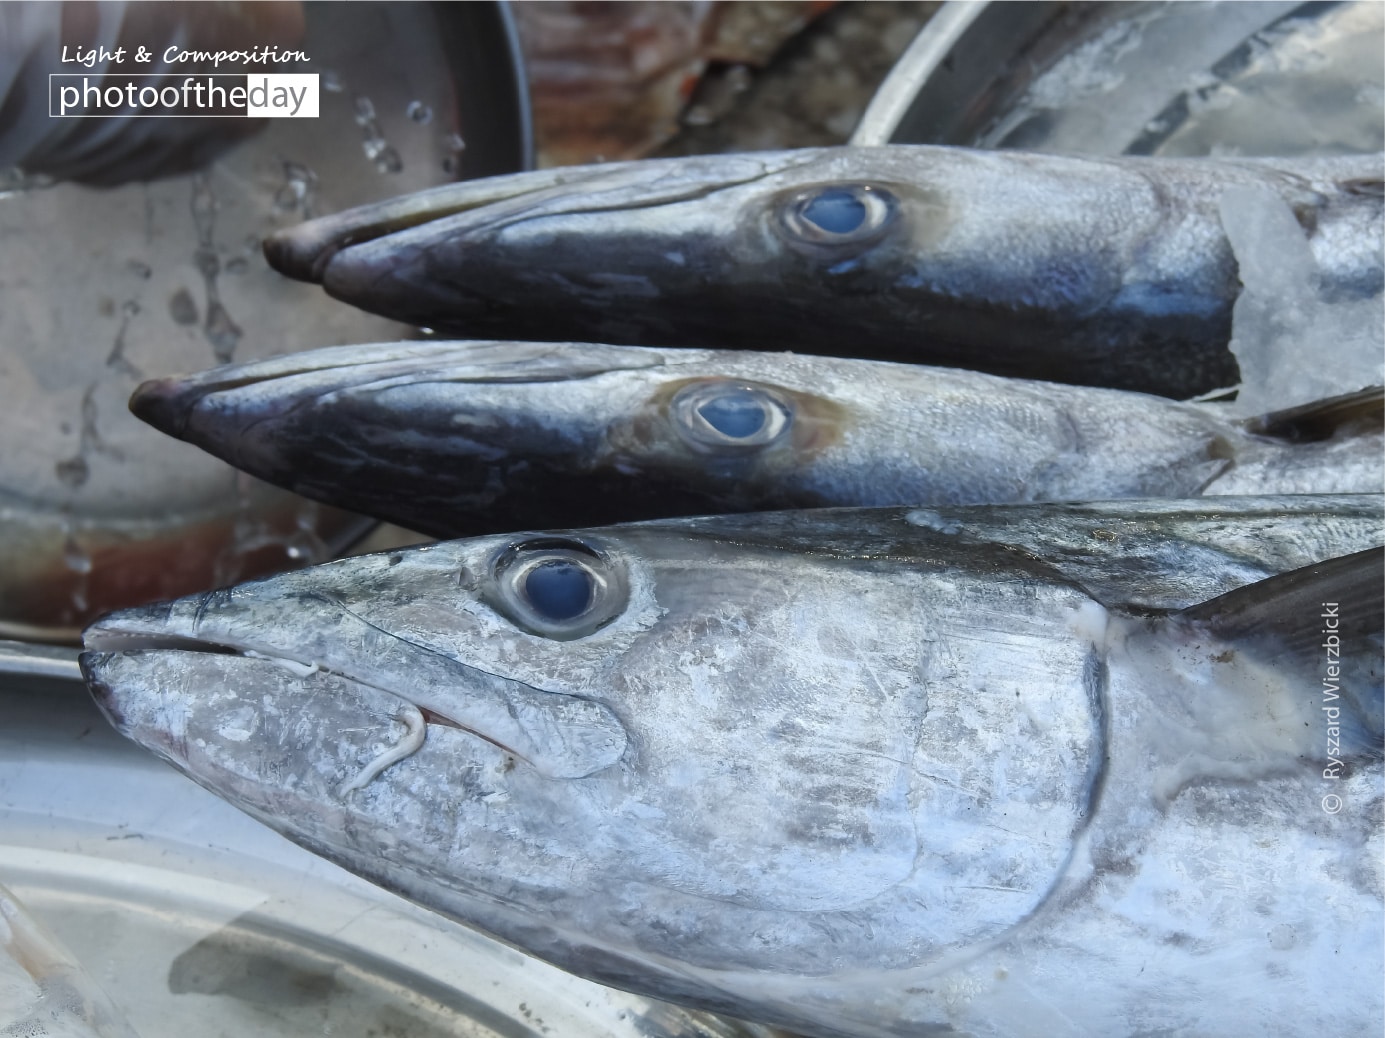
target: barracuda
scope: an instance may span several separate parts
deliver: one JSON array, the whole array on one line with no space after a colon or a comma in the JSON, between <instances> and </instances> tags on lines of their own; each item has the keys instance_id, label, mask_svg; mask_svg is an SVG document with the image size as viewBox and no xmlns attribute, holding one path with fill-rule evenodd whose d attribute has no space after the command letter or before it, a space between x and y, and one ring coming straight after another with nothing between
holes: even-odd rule
<instances>
[{"instance_id":1,"label":"barracuda","mask_svg":"<svg viewBox=\"0 0 1385 1038\"><path fill-rule=\"evenodd\" d=\"M1011 380L966 371L810 356L569 344L432 342L337 347L144 384L130 405L142 418L254 475L307 496L443 538L548 525L590 525L682 515L819 506L982 503L1233 494L1358 493L1382 490L1382 394L1379 390L1248 423L1229 418L1226 405L1189 405L1118 391Z\"/></svg>"},{"instance_id":2,"label":"barracuda","mask_svg":"<svg viewBox=\"0 0 1385 1038\"><path fill-rule=\"evenodd\" d=\"M89 630L83 665L98 701L118 728L294 840L402 893L593 979L817 1035L1368 1034L1381 1026L1381 602L1380 497L1360 499L1137 502L1101 506L840 510L670 521L580 532L489 537L348 560L107 618ZM1329 625L1339 654L1323 655Z\"/></svg>"},{"instance_id":3,"label":"barracuda","mask_svg":"<svg viewBox=\"0 0 1385 1038\"><path fill-rule=\"evenodd\" d=\"M268 239L269 261L289 276L320 281L332 295L377 313L462 336L761 349L770 348L962 367L1012 376L1132 389L1183 398L1238 383L1237 363L1227 348L1239 285L1235 258L1218 216L1218 201L1229 187L1263 188L1289 205L1309 237L1327 297L1366 298L1382 291L1382 157L1278 160L1083 158L917 146L892 146L708 156L570 168L460 184L315 220Z\"/></svg>"}]
</instances>

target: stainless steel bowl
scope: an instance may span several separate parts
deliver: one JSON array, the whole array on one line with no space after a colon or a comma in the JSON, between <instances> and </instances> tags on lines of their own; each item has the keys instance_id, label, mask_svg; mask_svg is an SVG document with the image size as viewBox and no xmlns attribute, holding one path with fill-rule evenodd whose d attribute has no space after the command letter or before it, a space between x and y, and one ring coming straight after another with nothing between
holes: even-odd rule
<instances>
[{"instance_id":1,"label":"stainless steel bowl","mask_svg":"<svg viewBox=\"0 0 1385 1038\"><path fill-rule=\"evenodd\" d=\"M852 138L855 144L930 143L1075 153L1288 155L1378 151L1385 146L1385 5L1366 0L1339 3L1217 2L1054 3L948 2L924 28L876 94Z\"/></svg>"}]
</instances>

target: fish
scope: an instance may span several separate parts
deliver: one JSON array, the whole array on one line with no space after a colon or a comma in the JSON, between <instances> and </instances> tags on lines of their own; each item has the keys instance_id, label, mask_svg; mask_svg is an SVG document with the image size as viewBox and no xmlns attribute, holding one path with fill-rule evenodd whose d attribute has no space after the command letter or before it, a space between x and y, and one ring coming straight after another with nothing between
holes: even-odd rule
<instances>
[{"instance_id":1,"label":"fish","mask_svg":"<svg viewBox=\"0 0 1385 1038\"><path fill-rule=\"evenodd\" d=\"M603 983L815 1036L1373 1034L1382 1022L1382 499L1301 498L965 508L796 511L490 536L361 557L109 616L88 629L81 664L96 701L115 727L287 837L367 878L573 972Z\"/></svg>"},{"instance_id":2,"label":"fish","mask_svg":"<svg viewBox=\"0 0 1385 1038\"><path fill-rule=\"evenodd\" d=\"M1234 494L1369 493L1383 490L1385 394L1379 389L1245 422L1219 404L1183 404L1145 394L1008 379L960 370L803 355L577 344L430 341L326 348L144 383L129 404L142 419L262 479L309 497L441 538L554 525L583 526L689 515L809 507L961 504Z\"/></svg>"},{"instance_id":3,"label":"fish","mask_svg":"<svg viewBox=\"0 0 1385 1038\"><path fill-rule=\"evenodd\" d=\"M1135 390L1184 399L1238 384L1238 364L1228 348L1239 284L1236 258L1219 219L1218 200L1231 187L1255 188L1287 204L1309 236L1325 295L1335 299L1368 299L1385 290L1382 232L1384 157L1376 155L1281 159L1097 158L896 145L699 156L572 167L457 184L324 217L275 233L263 242L268 262L287 276L321 283L329 294L360 308L457 337L793 351L966 368L1006 376Z\"/></svg>"}]
</instances>

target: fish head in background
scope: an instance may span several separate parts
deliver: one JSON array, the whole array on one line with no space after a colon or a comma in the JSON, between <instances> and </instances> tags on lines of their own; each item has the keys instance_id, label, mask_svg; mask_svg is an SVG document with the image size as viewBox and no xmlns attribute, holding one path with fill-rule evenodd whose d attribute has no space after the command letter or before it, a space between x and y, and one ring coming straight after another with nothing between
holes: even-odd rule
<instances>
[{"instance_id":1,"label":"fish head in background","mask_svg":"<svg viewBox=\"0 0 1385 1038\"><path fill-rule=\"evenodd\" d=\"M1115 226L1067 232L1060 263L1051 249L1034 249L998 237L1011 215L1035 222L1034 199L1048 190L1073 191L1082 171L1037 169L1022 192L1011 190L1012 173L989 158L939 149L867 148L708 156L584 167L489 181L322 218L283 233L265 245L271 263L286 274L320 281L329 293L356 306L414 324L469 337L773 349L835 354L845 347L863 357L921 359L920 336L941 354L986 335L973 327L993 304L1003 324L1015 309L1070 314L1095 307L1120 290L1120 271L1107 254ZM1086 171L1091 192L1107 191L1105 167ZM974 211L980 184L992 185L984 215Z\"/></svg>"},{"instance_id":2,"label":"fish head in background","mask_svg":"<svg viewBox=\"0 0 1385 1038\"><path fill-rule=\"evenodd\" d=\"M286 273L320 280L328 292L358 306L426 326L479 337L494 328L503 337L694 345L717 340L734 318L750 322L742 338L787 332L786 317L812 315L821 323L820 296L857 291L871 297L911 269L927 242L941 238L949 222L945 187L918 187L919 175L882 148L849 153L830 150L716 156L576 168L551 185L551 175L528 174L418 199L419 213L401 221L391 211L374 227L370 207L320 220L285 233L266 246L270 261Z\"/></svg>"},{"instance_id":3,"label":"fish head in background","mask_svg":"<svg viewBox=\"0 0 1385 1038\"><path fill-rule=\"evenodd\" d=\"M84 667L101 706L119 729L283 834L356 872L590 978L739 1015L795 1020L794 996L831 978L920 965L975 950L1033 913L1060 877L1088 814L1102 757L1100 668L1093 665L1091 601L1070 587L997 579L1026 564L1011 552L969 570L946 552L907 568L894 563L902 512L866 523L761 515L568 533L479 538L348 560L110 617L88 630Z\"/></svg>"}]
</instances>

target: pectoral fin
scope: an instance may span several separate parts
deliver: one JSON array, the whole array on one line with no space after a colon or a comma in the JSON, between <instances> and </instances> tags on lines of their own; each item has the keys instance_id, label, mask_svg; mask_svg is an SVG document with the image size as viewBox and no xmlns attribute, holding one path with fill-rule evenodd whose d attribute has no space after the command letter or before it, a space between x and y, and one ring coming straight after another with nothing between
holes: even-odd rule
<instances>
[{"instance_id":1,"label":"pectoral fin","mask_svg":"<svg viewBox=\"0 0 1385 1038\"><path fill-rule=\"evenodd\" d=\"M1328 440L1337 436L1379 431L1385 424L1385 388L1372 387L1355 392L1270 413L1247 420L1244 424L1247 431L1253 434L1296 443Z\"/></svg>"},{"instance_id":2,"label":"pectoral fin","mask_svg":"<svg viewBox=\"0 0 1385 1038\"><path fill-rule=\"evenodd\" d=\"M1223 654L1243 656L1298 686L1311 700L1340 710L1343 750L1354 755L1380 756L1385 735L1385 688L1382 684L1382 651L1385 647L1385 549L1378 547L1282 574L1239 589L1179 612L1172 620L1188 632L1204 635L1206 643L1224 646Z\"/></svg>"}]
</instances>

